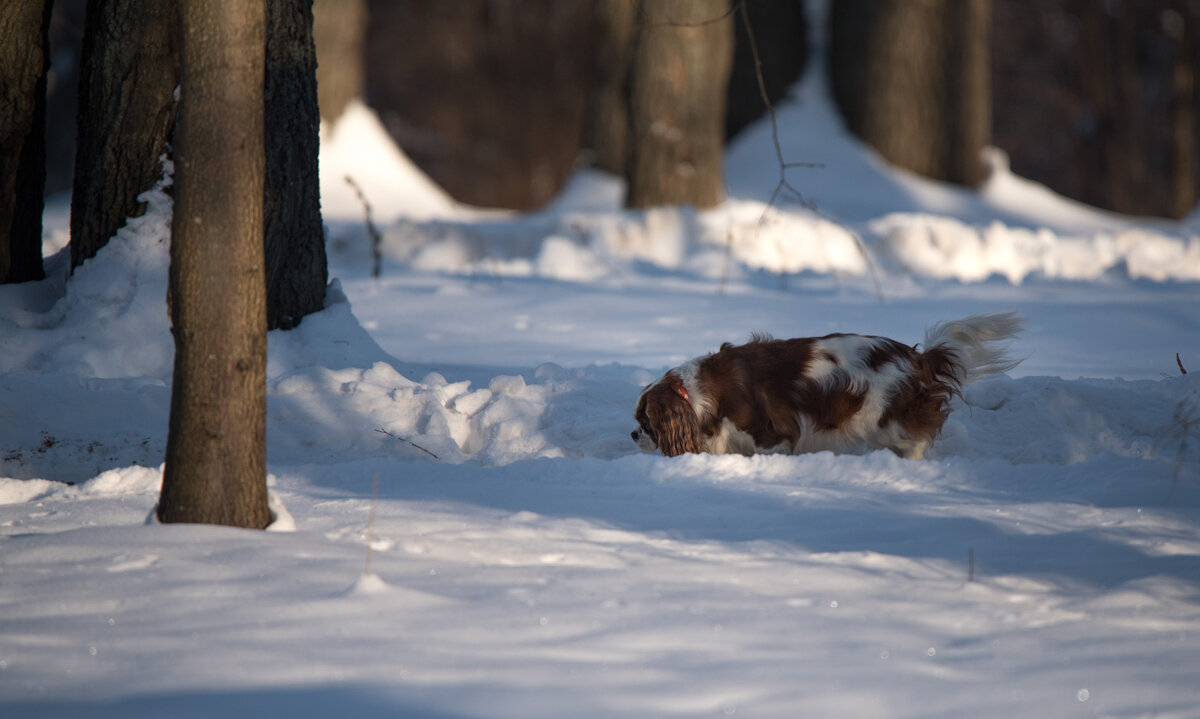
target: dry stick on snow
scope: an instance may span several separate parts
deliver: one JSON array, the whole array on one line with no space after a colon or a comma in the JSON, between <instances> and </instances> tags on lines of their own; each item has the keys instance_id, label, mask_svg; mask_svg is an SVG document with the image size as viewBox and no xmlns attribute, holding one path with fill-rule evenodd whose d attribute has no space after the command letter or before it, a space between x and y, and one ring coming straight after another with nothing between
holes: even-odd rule
<instances>
[{"instance_id":1,"label":"dry stick on snow","mask_svg":"<svg viewBox=\"0 0 1200 719\"><path fill-rule=\"evenodd\" d=\"M440 459L437 455L415 443L405 438L396 435L381 428L376 428L376 431L385 435L406 443L435 459Z\"/></svg>"},{"instance_id":2,"label":"dry stick on snow","mask_svg":"<svg viewBox=\"0 0 1200 719\"><path fill-rule=\"evenodd\" d=\"M1172 500L1177 489L1190 447L1190 443L1196 436L1200 435L1200 394L1193 394L1178 401L1173 414L1172 422L1165 427L1160 436L1164 440L1173 440L1178 438L1179 443L1177 448L1171 486L1167 496L1167 503Z\"/></svg>"},{"instance_id":3,"label":"dry stick on snow","mask_svg":"<svg viewBox=\"0 0 1200 719\"><path fill-rule=\"evenodd\" d=\"M1179 441L1172 476L1172 482L1167 498L1168 503L1173 498L1176 491L1185 461L1189 446L1189 441L1193 435L1200 433L1197 429L1200 424L1200 395L1194 394L1179 401L1174 411L1172 422L1165 427L1162 433L1163 439L1173 439L1177 434ZM1177 351L1175 358L1179 369L1182 375L1186 375L1187 371L1182 363L1180 355Z\"/></svg>"},{"instance_id":4,"label":"dry stick on snow","mask_svg":"<svg viewBox=\"0 0 1200 719\"><path fill-rule=\"evenodd\" d=\"M372 260L373 258L372 278L378 278L381 274L381 265L382 261L381 248L382 238L372 219L372 208L362 189L350 175L346 175L345 180L354 190L364 209L364 217L367 230L371 240Z\"/></svg>"}]
</instances>

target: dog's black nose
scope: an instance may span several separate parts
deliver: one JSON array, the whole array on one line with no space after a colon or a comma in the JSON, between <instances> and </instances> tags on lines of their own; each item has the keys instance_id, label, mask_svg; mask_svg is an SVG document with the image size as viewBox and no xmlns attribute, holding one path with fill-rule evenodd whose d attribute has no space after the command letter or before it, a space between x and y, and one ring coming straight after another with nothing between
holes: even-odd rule
<instances>
[{"instance_id":1,"label":"dog's black nose","mask_svg":"<svg viewBox=\"0 0 1200 719\"><path fill-rule=\"evenodd\" d=\"M638 432L639 431L635 430L631 432L631 438L636 442L638 439Z\"/></svg>"}]
</instances>

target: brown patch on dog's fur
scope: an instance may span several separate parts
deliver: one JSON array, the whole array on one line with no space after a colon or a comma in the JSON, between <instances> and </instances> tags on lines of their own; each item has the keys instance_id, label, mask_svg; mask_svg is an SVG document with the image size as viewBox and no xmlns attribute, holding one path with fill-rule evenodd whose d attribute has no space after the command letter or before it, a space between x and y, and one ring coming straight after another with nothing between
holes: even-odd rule
<instances>
[{"instance_id":1,"label":"brown patch on dog's fur","mask_svg":"<svg viewBox=\"0 0 1200 719\"><path fill-rule=\"evenodd\" d=\"M706 439L719 433L721 420L727 419L740 429L750 435L758 447L772 447L785 443L793 447L800 437L800 427L796 416L787 408L793 405L800 391L797 381L800 368L806 365L812 353L812 339L776 340L760 334L743 346L722 345L720 351L706 358L700 365L698 379L712 407L700 429Z\"/></svg>"},{"instance_id":2,"label":"brown patch on dog's fur","mask_svg":"<svg viewBox=\"0 0 1200 719\"><path fill-rule=\"evenodd\" d=\"M649 432L657 447L668 457L676 456L686 452L699 453L704 452L704 442L696 415L690 403L675 388L682 383L676 376L671 382L665 379L643 393L634 416L644 432Z\"/></svg>"},{"instance_id":3,"label":"brown patch on dog's fur","mask_svg":"<svg viewBox=\"0 0 1200 719\"><path fill-rule=\"evenodd\" d=\"M938 434L950 412L949 404L952 397L960 392L959 361L955 352L943 346L936 346L912 357L914 363L912 372L890 399L885 410L878 423L881 428L892 422L899 422L911 437L932 437Z\"/></svg>"}]
</instances>

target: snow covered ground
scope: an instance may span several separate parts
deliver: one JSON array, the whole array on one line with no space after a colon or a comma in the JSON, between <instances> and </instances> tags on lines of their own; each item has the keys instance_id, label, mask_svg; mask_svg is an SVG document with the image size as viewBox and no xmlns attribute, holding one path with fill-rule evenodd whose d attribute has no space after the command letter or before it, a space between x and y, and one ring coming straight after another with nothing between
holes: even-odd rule
<instances>
[{"instance_id":1,"label":"snow covered ground","mask_svg":"<svg viewBox=\"0 0 1200 719\"><path fill-rule=\"evenodd\" d=\"M371 112L355 107L323 141L323 191L333 283L326 310L269 339L268 460L277 520L269 533L149 522L162 478L172 354L165 304L170 198L152 190L149 209L66 282L66 201L47 212L47 281L0 288L0 717L402 716L435 719L605 717L1200 717L1200 225L1112 216L1066 201L1009 173L999 152L981 192L958 190L891 169L841 131L815 71L779 112L786 159L825 165L789 173L817 212L786 199L766 209L778 175L767 124L748 129L727 153L728 202L706 213L679 207L623 212L617 181L582 170L550 208L522 215L459 206L429 182L388 142ZM668 366L759 330L787 337L863 331L916 343L927 324L984 310L1022 311L1029 328L1014 349L1028 359L1009 376L970 387L928 460L912 463L883 452L863 456L657 457L639 453L628 437L638 390ZM382 277L372 279L369 241L347 173L362 187L384 232Z\"/></svg>"}]
</instances>

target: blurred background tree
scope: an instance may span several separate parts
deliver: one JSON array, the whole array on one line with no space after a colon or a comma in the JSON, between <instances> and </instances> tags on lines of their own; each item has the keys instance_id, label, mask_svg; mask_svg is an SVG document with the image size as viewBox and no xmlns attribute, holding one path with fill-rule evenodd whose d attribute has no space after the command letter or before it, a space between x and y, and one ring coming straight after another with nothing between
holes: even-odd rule
<instances>
[{"instance_id":1,"label":"blurred background tree","mask_svg":"<svg viewBox=\"0 0 1200 719\"><path fill-rule=\"evenodd\" d=\"M350 97L363 95L407 155L457 199L481 205L532 209L551 199L581 160L618 174L627 154L611 131L602 131L595 116L601 93L619 102L629 96L628 67L621 62L621 23L630 24L642 0L458 0L449 4L414 0L317 0L315 10L322 108L327 122ZM1118 211L1180 218L1196 205L1200 166L1196 155L1200 11L1195 0L990 0L985 20L987 76L972 87L990 86L989 143L1008 152L1014 171L1067 196ZM51 31L52 65L49 88L47 191L69 190L74 126L74 97L84 0L56 0ZM806 23L818 20L802 0L747 0L769 90L777 102L803 71L807 55ZM740 22L734 33L734 59L726 102L726 135L732 135L762 113L762 107ZM833 0L833 10L846 3L876 5L890 0ZM906 43L918 47L932 40L919 32ZM864 36L869 27L851 24L849 32ZM938 0L909 0L912 6Z\"/></svg>"},{"instance_id":2,"label":"blurred background tree","mask_svg":"<svg viewBox=\"0 0 1200 719\"><path fill-rule=\"evenodd\" d=\"M1200 4L1193 0L995 0L993 57L994 121L993 144L1009 152L1014 171L1075 199L1118 212L1179 218L1191 211L1197 203L1197 86L1195 80L1200 61L1197 32L1200 27Z\"/></svg>"},{"instance_id":3,"label":"blurred background tree","mask_svg":"<svg viewBox=\"0 0 1200 719\"><path fill-rule=\"evenodd\" d=\"M627 181L626 205L632 208L684 203L707 209L724 200L723 151L725 136L725 99L732 61L734 21L729 0L643 0L639 7L631 49L628 110L630 126L625 177Z\"/></svg>"},{"instance_id":4,"label":"blurred background tree","mask_svg":"<svg viewBox=\"0 0 1200 719\"><path fill-rule=\"evenodd\" d=\"M365 82L365 64L364 47L368 16L366 0L313 0L313 36L320 60L316 71L321 120L328 123L335 123L350 102L363 97Z\"/></svg>"},{"instance_id":5,"label":"blurred background tree","mask_svg":"<svg viewBox=\"0 0 1200 719\"><path fill-rule=\"evenodd\" d=\"M927 177L977 187L984 179L982 152L990 140L992 98L989 61L990 0L838 0L831 4L828 66L832 93L849 129L877 149L889 162Z\"/></svg>"},{"instance_id":6,"label":"blurred background tree","mask_svg":"<svg viewBox=\"0 0 1200 719\"><path fill-rule=\"evenodd\" d=\"M0 34L4 39L0 49L0 234L0 283L20 282L41 279L43 275L41 248L43 197L46 173L45 146L46 91L49 66L48 32L50 17L49 0L9 2L0 7Z\"/></svg>"}]
</instances>

